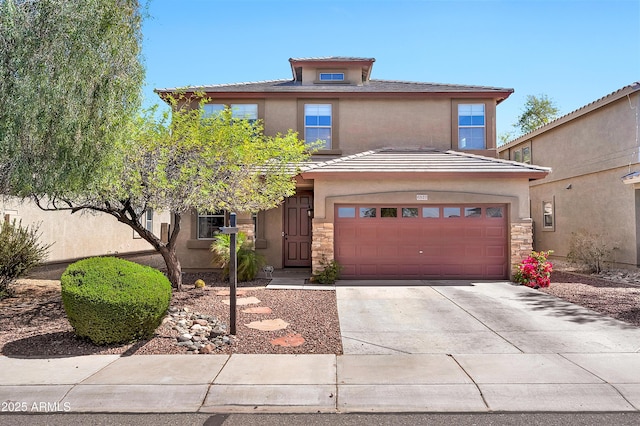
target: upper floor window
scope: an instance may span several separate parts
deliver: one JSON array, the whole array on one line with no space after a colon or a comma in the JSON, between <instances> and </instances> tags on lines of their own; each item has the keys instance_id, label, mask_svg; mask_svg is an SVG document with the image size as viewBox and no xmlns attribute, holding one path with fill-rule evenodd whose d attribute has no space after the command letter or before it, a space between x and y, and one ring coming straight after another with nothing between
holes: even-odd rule
<instances>
[{"instance_id":1,"label":"upper floor window","mask_svg":"<svg viewBox=\"0 0 640 426\"><path fill-rule=\"evenodd\" d=\"M304 108L305 138L306 143L312 143L318 141L324 141L324 146L320 149L331 149L332 145L331 141L332 137L332 104L305 104Z\"/></svg>"},{"instance_id":2,"label":"upper floor window","mask_svg":"<svg viewBox=\"0 0 640 426\"><path fill-rule=\"evenodd\" d=\"M240 119L246 119L250 121L254 121L258 119L258 104L231 104L230 106L232 113L232 117ZM225 109L226 105L222 104L205 104L203 107L205 117L217 114L221 112Z\"/></svg>"},{"instance_id":3,"label":"upper floor window","mask_svg":"<svg viewBox=\"0 0 640 426\"><path fill-rule=\"evenodd\" d=\"M461 149L485 149L486 145L485 140L485 104L458 104L458 147Z\"/></svg>"},{"instance_id":4,"label":"upper floor window","mask_svg":"<svg viewBox=\"0 0 640 426\"><path fill-rule=\"evenodd\" d=\"M321 72L323 73L319 73L319 80L322 81L344 81L345 77L345 73L329 73Z\"/></svg>"},{"instance_id":5,"label":"upper floor window","mask_svg":"<svg viewBox=\"0 0 640 426\"><path fill-rule=\"evenodd\" d=\"M524 147L523 150L522 158L522 162L525 163L530 164L531 162L531 151L530 147Z\"/></svg>"}]
</instances>

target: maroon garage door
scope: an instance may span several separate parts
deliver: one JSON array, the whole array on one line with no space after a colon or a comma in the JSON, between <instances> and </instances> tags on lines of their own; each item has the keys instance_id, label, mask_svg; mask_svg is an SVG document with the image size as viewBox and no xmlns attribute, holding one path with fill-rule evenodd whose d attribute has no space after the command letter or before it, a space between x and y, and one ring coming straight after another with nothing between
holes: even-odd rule
<instances>
[{"instance_id":1,"label":"maroon garage door","mask_svg":"<svg viewBox=\"0 0 640 426\"><path fill-rule=\"evenodd\" d=\"M475 204L465 205L412 206L408 205L335 205L335 258L343 267L341 279L507 279L508 254L507 237L507 209L505 205L492 205Z\"/></svg>"}]
</instances>

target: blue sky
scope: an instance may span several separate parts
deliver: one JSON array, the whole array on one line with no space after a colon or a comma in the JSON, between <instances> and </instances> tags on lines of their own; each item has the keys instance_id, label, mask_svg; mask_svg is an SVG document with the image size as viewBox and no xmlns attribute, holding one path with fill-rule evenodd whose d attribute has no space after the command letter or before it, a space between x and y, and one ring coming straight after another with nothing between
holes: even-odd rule
<instances>
[{"instance_id":1,"label":"blue sky","mask_svg":"<svg viewBox=\"0 0 640 426\"><path fill-rule=\"evenodd\" d=\"M371 78L428 82L495 86L515 89L515 93L498 106L497 121L498 135L511 129L521 111L527 95L545 94L554 100L563 115L640 79L640 0L478 0L474 1L394 0L151 0L143 29L144 39L143 53L147 70L145 97L147 105L159 102L153 88L242 82L290 78L291 72L288 61L289 57L351 56L376 58Z\"/></svg>"}]
</instances>

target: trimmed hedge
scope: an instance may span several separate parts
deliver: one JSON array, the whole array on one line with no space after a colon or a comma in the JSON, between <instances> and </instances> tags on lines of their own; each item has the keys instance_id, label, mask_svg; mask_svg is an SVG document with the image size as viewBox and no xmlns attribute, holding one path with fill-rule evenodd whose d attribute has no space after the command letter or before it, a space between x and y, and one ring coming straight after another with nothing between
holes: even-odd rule
<instances>
[{"instance_id":1,"label":"trimmed hedge","mask_svg":"<svg viewBox=\"0 0 640 426\"><path fill-rule=\"evenodd\" d=\"M77 336L82 338L86 338L99 345L125 343L151 337L167 312L171 297L171 285L168 279L158 270L121 259L109 257L96 257L82 260L69 265L61 277L62 301L67 316Z\"/></svg>"}]
</instances>

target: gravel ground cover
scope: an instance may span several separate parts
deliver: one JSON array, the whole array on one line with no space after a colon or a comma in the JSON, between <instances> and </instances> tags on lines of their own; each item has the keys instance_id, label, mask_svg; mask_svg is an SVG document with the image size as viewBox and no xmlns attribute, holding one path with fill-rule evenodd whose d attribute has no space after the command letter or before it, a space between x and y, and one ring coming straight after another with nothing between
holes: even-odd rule
<instances>
[{"instance_id":1,"label":"gravel ground cover","mask_svg":"<svg viewBox=\"0 0 640 426\"><path fill-rule=\"evenodd\" d=\"M261 353L300 354L311 353L342 354L340 330L334 291L292 290L266 290L267 279L239 285L239 298L257 298L259 303L237 306L237 333L231 344L211 353ZM23 280L16 286L17 296L0 301L0 354L8 356L32 357L55 356L72 356L92 354L187 354L187 349L176 344L178 333L167 324L160 327L153 338L132 344L99 347L75 337L61 305L59 282L54 280ZM552 274L551 287L539 290L640 327L640 285L633 283L639 274L625 274L625 278L620 278L620 274L605 274L600 277L557 271ZM170 306L215 316L228 326L229 320L229 306L223 302L229 297L222 294L229 289L214 273L185 274L185 291L174 293ZM263 331L247 327L251 322L280 319L289 324L284 330ZM270 343L276 339L286 340L298 334L305 340L300 346L280 346ZM208 286L203 289L195 289L192 284L198 278L204 279ZM270 308L271 313L251 313L244 310L264 312L269 310L254 308Z\"/></svg>"},{"instance_id":2,"label":"gravel ground cover","mask_svg":"<svg viewBox=\"0 0 640 426\"><path fill-rule=\"evenodd\" d=\"M216 350L214 354L228 353L321 354L341 354L342 350L335 291L303 290L269 290L265 288L268 280L259 280L241 284L238 288L239 293L244 293L242 298L254 297L261 302L237 307L237 333L231 344ZM126 345L98 346L76 338L62 308L59 280L21 280L16 286L17 296L0 301L0 351L1 355L34 357L51 356L71 356L95 354L185 354L188 350L175 344L178 333L167 324L160 326L152 339ZM229 326L229 306L222 302L230 297L220 294L228 290L214 273L185 275L184 292L174 292L171 306L215 316ZM281 319L289 324L285 330L264 331L248 328L245 324L270 319ZM299 346L281 346L270 344L271 340L300 334L305 342ZM269 307L272 313L246 313L242 311L254 307ZM196 289L192 284L198 278L203 278L208 285L203 289Z\"/></svg>"}]
</instances>

